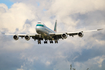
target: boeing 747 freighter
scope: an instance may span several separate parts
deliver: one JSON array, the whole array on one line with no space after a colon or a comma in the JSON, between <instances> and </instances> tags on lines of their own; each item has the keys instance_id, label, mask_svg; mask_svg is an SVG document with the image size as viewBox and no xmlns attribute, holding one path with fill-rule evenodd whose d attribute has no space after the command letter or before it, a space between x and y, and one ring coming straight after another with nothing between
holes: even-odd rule
<instances>
[{"instance_id":1,"label":"boeing 747 freighter","mask_svg":"<svg viewBox=\"0 0 105 70\"><path fill-rule=\"evenodd\" d=\"M38 22L37 26L36 24L36 32L39 34L6 34L9 35L13 35L13 39L16 40L18 40L20 36L22 39L23 37L28 41L29 41L31 36L32 38L33 39L38 41L38 44L41 44L41 40L44 40L44 44L48 44L47 43L49 39L50 43L54 43L52 42L58 43L58 40L61 39L65 39L69 36L67 35L74 37L72 36L78 35L79 37L83 37L83 31L71 33L72 32L61 33L57 33L57 27L56 29L57 25L57 19L55 22L54 31L49 28L44 24L40 23L42 22ZM103 29L97 29L95 30L89 30L92 31L98 31Z\"/></svg>"}]
</instances>

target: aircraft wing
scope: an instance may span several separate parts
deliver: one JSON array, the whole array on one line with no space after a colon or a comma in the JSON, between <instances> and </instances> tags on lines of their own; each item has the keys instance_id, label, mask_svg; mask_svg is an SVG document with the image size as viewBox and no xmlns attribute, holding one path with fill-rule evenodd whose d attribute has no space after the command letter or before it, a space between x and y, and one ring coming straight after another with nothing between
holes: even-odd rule
<instances>
[{"instance_id":1,"label":"aircraft wing","mask_svg":"<svg viewBox=\"0 0 105 70\"><path fill-rule=\"evenodd\" d=\"M20 37L25 37L27 35L31 37L31 36L35 36L35 34L29 34L31 35L27 34L7 34L7 33L4 35L18 35Z\"/></svg>"},{"instance_id":2,"label":"aircraft wing","mask_svg":"<svg viewBox=\"0 0 105 70\"><path fill-rule=\"evenodd\" d=\"M20 36L22 39L23 37L27 40L30 40L30 37L33 37L31 38L35 40L40 38L42 41L41 34L4 34L7 35L12 35L15 40L18 40Z\"/></svg>"},{"instance_id":3,"label":"aircraft wing","mask_svg":"<svg viewBox=\"0 0 105 70\"><path fill-rule=\"evenodd\" d=\"M50 33L49 36L51 37L44 36L46 37L42 37L41 34L6 34L4 35L9 35L13 36L14 39L17 40L20 38L18 37L25 38L27 41L30 40L30 38L31 38L35 40L39 40L37 39L43 40L44 39L51 40L53 38L55 40L63 39L63 34L65 36L65 33ZM72 36L77 35L79 34L77 33L66 33L66 35Z\"/></svg>"},{"instance_id":4,"label":"aircraft wing","mask_svg":"<svg viewBox=\"0 0 105 70\"><path fill-rule=\"evenodd\" d=\"M79 32L77 33L73 32L75 33L71 33L67 32L69 33L50 33L50 37L51 36L56 40L62 39L66 39L68 35L73 37L74 36L79 34ZM81 31L81 33L82 33L82 32Z\"/></svg>"},{"instance_id":5,"label":"aircraft wing","mask_svg":"<svg viewBox=\"0 0 105 70\"><path fill-rule=\"evenodd\" d=\"M90 30L84 31L72 32L60 33L50 33L51 37L52 35L54 39L66 39L68 35L73 37L77 35L80 37L83 37L83 33L88 32L99 31L104 29L96 29L94 30Z\"/></svg>"},{"instance_id":6,"label":"aircraft wing","mask_svg":"<svg viewBox=\"0 0 105 70\"><path fill-rule=\"evenodd\" d=\"M36 40L40 39L41 40L45 39L49 40L53 39L53 40L66 39L68 35L74 37L76 35L80 36L78 37L83 37L83 33L86 32L88 32L99 31L103 29L97 29L95 30L91 30L83 31L73 32L59 33L49 33L49 35L50 37L45 36L43 37L42 38L41 34L4 34L7 35L13 35L13 38L16 40L18 40L20 36L22 39L24 37L27 41L31 39L29 38L32 37L32 39Z\"/></svg>"}]
</instances>

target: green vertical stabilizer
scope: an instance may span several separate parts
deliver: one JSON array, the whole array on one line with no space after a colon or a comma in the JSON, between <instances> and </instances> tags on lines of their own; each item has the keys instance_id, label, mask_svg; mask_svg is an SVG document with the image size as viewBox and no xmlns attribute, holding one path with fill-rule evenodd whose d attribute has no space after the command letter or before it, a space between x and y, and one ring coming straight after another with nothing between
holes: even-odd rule
<instances>
[{"instance_id":1,"label":"green vertical stabilizer","mask_svg":"<svg viewBox=\"0 0 105 70\"><path fill-rule=\"evenodd\" d=\"M57 32L57 19L55 22L54 31Z\"/></svg>"}]
</instances>

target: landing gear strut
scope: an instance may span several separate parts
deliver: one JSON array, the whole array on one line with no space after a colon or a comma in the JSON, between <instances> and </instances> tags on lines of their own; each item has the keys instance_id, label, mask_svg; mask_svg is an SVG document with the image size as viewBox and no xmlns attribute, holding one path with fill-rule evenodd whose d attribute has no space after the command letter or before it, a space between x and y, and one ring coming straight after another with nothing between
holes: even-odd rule
<instances>
[{"instance_id":1,"label":"landing gear strut","mask_svg":"<svg viewBox=\"0 0 105 70\"><path fill-rule=\"evenodd\" d=\"M58 43L57 39L56 41L55 39L55 43Z\"/></svg>"},{"instance_id":2,"label":"landing gear strut","mask_svg":"<svg viewBox=\"0 0 105 70\"><path fill-rule=\"evenodd\" d=\"M41 44L41 40L38 40L38 44Z\"/></svg>"}]
</instances>

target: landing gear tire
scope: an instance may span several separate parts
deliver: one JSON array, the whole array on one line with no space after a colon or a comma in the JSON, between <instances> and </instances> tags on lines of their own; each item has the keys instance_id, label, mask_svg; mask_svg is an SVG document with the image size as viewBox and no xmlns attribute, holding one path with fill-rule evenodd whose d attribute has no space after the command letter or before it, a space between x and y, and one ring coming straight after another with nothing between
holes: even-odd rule
<instances>
[{"instance_id":1,"label":"landing gear tire","mask_svg":"<svg viewBox=\"0 0 105 70\"><path fill-rule=\"evenodd\" d=\"M41 44L41 42L42 41L38 40L38 44Z\"/></svg>"},{"instance_id":2,"label":"landing gear tire","mask_svg":"<svg viewBox=\"0 0 105 70\"><path fill-rule=\"evenodd\" d=\"M47 41L44 41L44 44L47 44Z\"/></svg>"},{"instance_id":3,"label":"landing gear tire","mask_svg":"<svg viewBox=\"0 0 105 70\"><path fill-rule=\"evenodd\" d=\"M55 43L58 43L57 39L56 41L55 39Z\"/></svg>"},{"instance_id":4,"label":"landing gear tire","mask_svg":"<svg viewBox=\"0 0 105 70\"><path fill-rule=\"evenodd\" d=\"M50 41L50 43L53 43L53 41Z\"/></svg>"}]
</instances>

